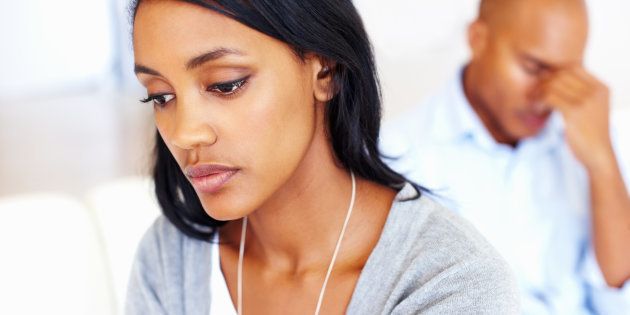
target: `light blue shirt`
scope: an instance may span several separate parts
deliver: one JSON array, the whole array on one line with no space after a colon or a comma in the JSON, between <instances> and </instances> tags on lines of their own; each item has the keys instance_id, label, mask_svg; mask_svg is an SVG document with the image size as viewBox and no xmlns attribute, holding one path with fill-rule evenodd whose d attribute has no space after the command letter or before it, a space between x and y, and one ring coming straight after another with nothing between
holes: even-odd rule
<instances>
[{"instance_id":1,"label":"light blue shirt","mask_svg":"<svg viewBox=\"0 0 630 315\"><path fill-rule=\"evenodd\" d=\"M382 151L387 155L400 158L389 162L393 168L433 191L447 207L454 210L473 223L500 252L512 267L519 281L524 314L630 314L630 281L621 289L608 287L595 260L590 234L590 209L588 179L586 172L573 155L563 137L563 123L559 114L554 113L544 130L536 136L522 141L515 149L495 141L472 109L463 92L460 74L448 86L435 96L402 117L385 126L381 136Z\"/></svg>"}]
</instances>

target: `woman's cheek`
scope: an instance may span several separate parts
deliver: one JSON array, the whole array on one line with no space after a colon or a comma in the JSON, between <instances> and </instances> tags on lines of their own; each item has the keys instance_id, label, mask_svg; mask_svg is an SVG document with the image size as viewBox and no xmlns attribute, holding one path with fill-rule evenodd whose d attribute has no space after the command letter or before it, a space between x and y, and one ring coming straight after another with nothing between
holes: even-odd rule
<instances>
[{"instance_id":1,"label":"woman's cheek","mask_svg":"<svg viewBox=\"0 0 630 315\"><path fill-rule=\"evenodd\" d=\"M294 93L279 93L269 94L259 99L258 106L252 111L248 125L249 139L252 143L252 147L256 147L256 151L249 155L256 157L255 163L259 165L259 171L264 172L266 176L271 176L268 180L276 185L281 181L287 180L290 175L298 166L306 152L313 135L314 125L314 118L313 109L300 93L294 92L300 89L293 88L288 90Z\"/></svg>"}]
</instances>

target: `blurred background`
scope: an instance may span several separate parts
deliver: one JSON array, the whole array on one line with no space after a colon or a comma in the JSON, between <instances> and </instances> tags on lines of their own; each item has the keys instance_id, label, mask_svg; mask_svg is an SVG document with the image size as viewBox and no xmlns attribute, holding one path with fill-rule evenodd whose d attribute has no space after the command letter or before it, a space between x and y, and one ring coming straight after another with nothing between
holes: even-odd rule
<instances>
[{"instance_id":1,"label":"blurred background","mask_svg":"<svg viewBox=\"0 0 630 315\"><path fill-rule=\"evenodd\" d=\"M151 107L138 102L145 94L135 80L132 70L133 58L131 50L129 18L127 12L128 0L41 0L13 1L3 0L3 8L0 12L0 39L3 44L0 55L0 196L36 191L52 190L82 194L96 184L126 175L143 174L148 170L147 160L151 143ZM395 0L391 1L357 0L356 4L361 12L373 41L382 78L385 100L385 120L393 117L409 106L418 103L448 80L468 57L464 28L475 15L477 0L456 0L428 1ZM612 87L614 107L630 107L630 90L628 76L630 67L630 2L626 0L590 0L589 4L592 23L587 62L589 68Z\"/></svg>"},{"instance_id":2,"label":"blurred background","mask_svg":"<svg viewBox=\"0 0 630 315\"><path fill-rule=\"evenodd\" d=\"M146 94L134 78L127 0L38 0L16 1L2 0L0 17L0 191L0 250L13 249L17 256L0 261L0 294L5 297L22 293L32 298L34 287L43 292L55 292L48 303L34 303L16 298L12 303L1 303L0 312L13 306L37 311L39 306L49 310L63 309L65 313L111 314L119 312L130 258L140 236L157 212L150 195L150 182L143 180L150 169L153 128L151 106L137 102ZM452 77L468 56L464 30L476 13L478 0L389 0L355 0L374 44L384 90L386 120L399 115L404 109L421 101ZM587 57L587 67L612 87L614 110L630 109L630 0L590 0L591 34ZM40 285L51 276L51 272L61 274L67 272L76 275L75 283L65 276L49 287ZM14 238L25 238L26 245L14 249ZM67 252L55 250L58 243L71 244ZM78 295L87 302L77 305ZM120 234L127 227L134 231Z\"/></svg>"}]
</instances>

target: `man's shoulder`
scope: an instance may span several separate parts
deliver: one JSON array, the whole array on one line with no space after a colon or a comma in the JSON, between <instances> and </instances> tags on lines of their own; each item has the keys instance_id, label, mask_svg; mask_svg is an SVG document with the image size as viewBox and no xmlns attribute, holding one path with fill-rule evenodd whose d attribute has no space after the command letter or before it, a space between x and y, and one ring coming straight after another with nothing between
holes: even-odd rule
<instances>
[{"instance_id":1,"label":"man's shoulder","mask_svg":"<svg viewBox=\"0 0 630 315\"><path fill-rule=\"evenodd\" d=\"M433 139L432 133L434 121L436 104L426 102L412 107L396 117L384 123L383 128L381 129L379 145L386 156L399 157L408 156L415 150L420 147L426 146L431 144Z\"/></svg>"},{"instance_id":2,"label":"man's shoulder","mask_svg":"<svg viewBox=\"0 0 630 315\"><path fill-rule=\"evenodd\" d=\"M415 130L422 131L426 129L434 116L438 114L437 110L445 105L447 99L445 91L441 91L422 101L412 105L385 122L384 127L385 131L404 131Z\"/></svg>"},{"instance_id":3,"label":"man's shoulder","mask_svg":"<svg viewBox=\"0 0 630 315\"><path fill-rule=\"evenodd\" d=\"M428 145L432 145L440 135L439 132L444 128L449 128L446 124L452 121L450 117L453 114L449 112L458 105L453 104L458 98L454 96L454 83L446 84L438 91L422 101L410 107L388 120L384 122L381 134L381 143L386 150L392 150L395 154L404 149Z\"/></svg>"}]
</instances>

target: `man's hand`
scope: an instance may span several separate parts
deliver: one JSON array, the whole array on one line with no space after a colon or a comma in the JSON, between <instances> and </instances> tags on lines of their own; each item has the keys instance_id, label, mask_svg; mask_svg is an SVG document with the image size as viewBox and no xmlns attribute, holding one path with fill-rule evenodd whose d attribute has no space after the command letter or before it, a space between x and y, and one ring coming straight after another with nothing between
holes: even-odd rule
<instances>
[{"instance_id":1,"label":"man's hand","mask_svg":"<svg viewBox=\"0 0 630 315\"><path fill-rule=\"evenodd\" d=\"M560 111L564 118L566 138L573 152L579 161L591 172L599 172L614 163L615 159L609 132L609 91L607 87L581 67L557 70L548 76L541 85L542 103Z\"/></svg>"},{"instance_id":2,"label":"man's hand","mask_svg":"<svg viewBox=\"0 0 630 315\"><path fill-rule=\"evenodd\" d=\"M541 85L540 91L543 106L549 106L561 112L564 118L566 139L576 157L585 167L589 174L589 181L593 228L593 244L599 265L606 281L610 286L620 287L630 280L630 198L619 169L612 145L609 128L609 91L607 87L580 67L560 70L550 74Z\"/></svg>"}]
</instances>

